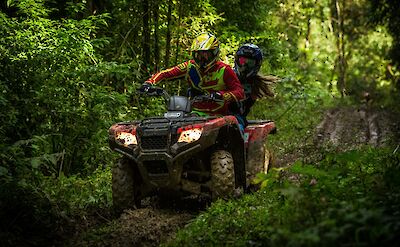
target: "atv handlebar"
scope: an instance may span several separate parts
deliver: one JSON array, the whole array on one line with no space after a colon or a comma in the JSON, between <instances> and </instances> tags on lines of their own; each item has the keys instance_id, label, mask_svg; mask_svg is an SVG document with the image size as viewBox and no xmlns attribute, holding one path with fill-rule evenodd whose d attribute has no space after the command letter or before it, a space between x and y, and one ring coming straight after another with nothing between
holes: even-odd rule
<instances>
[{"instance_id":1,"label":"atv handlebar","mask_svg":"<svg viewBox=\"0 0 400 247\"><path fill-rule=\"evenodd\" d=\"M168 93L162 88L152 86L149 84L145 84L147 85L142 85L138 90L137 88L137 93L140 94L150 96L162 96L167 100L169 100L170 97Z\"/></svg>"},{"instance_id":2,"label":"atv handlebar","mask_svg":"<svg viewBox=\"0 0 400 247\"><path fill-rule=\"evenodd\" d=\"M146 84L141 87L142 88L137 89L137 93L144 95L151 96L163 96L167 102L169 101L170 97L170 95L164 89L159 87L155 87L150 84ZM206 102L224 102L224 100L222 99L218 99L211 94L205 94L203 95L199 95L195 96L190 99L191 103Z\"/></svg>"},{"instance_id":3,"label":"atv handlebar","mask_svg":"<svg viewBox=\"0 0 400 247\"><path fill-rule=\"evenodd\" d=\"M192 103L203 102L224 102L224 100L222 99L217 99L210 94L205 94L207 95L202 95L194 96L191 100Z\"/></svg>"}]
</instances>

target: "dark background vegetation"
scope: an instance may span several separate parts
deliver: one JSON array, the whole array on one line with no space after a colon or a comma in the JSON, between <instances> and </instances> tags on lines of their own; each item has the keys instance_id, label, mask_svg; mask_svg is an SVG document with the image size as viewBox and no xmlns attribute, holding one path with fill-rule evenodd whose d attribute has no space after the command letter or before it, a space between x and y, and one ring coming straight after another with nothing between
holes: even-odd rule
<instances>
[{"instance_id":1,"label":"dark background vegetation","mask_svg":"<svg viewBox=\"0 0 400 247\"><path fill-rule=\"evenodd\" d=\"M257 0L253 1L235 0L216 1L206 0L59 0L8 0L0 2L0 244L47 245L71 232L69 228L89 215L111 212L110 167L117 157L107 147L107 129L115 122L142 118L161 113L165 108L155 99L141 99L135 93L136 88L152 73L188 59L191 40L202 31L210 31L218 36L222 45L221 59L231 64L234 52L240 44L251 41L259 45L264 51L263 73L278 75L283 80L276 87L277 97L259 102L254 108L252 117L276 119L286 131L274 143L280 147L278 154L296 148L299 138L317 124L319 118L309 119L309 114L316 114L337 103L355 105L367 96L375 107L398 110L400 87L400 2L395 0ZM267 203L263 193L239 203L249 207L268 204L266 211L253 211L266 217L273 211L278 213L262 223L249 221L248 227L257 226L254 235L239 232L230 236L217 232L223 239L214 239L210 229L210 238L198 243L218 244L226 240L233 241L241 235L244 246L252 242L276 245L317 244L321 241L341 241L352 244L356 239L376 241L381 239L393 243L393 230L399 230L399 223L393 222L391 216L400 213L399 207L390 207L391 203L399 203L399 178L391 175L399 173L398 155L391 156L384 150L363 150L356 154L331 158L323 164L333 164L317 172L312 168L293 166L306 176L324 178L328 186L319 189L307 188L296 197L292 186L271 190L278 198ZM343 199L320 207L331 207L330 217L322 215L313 217L309 212L322 212L321 208L303 208L304 214L292 207L312 198L336 197L339 194ZM369 218L362 222L357 221L363 209L369 210L372 222L388 227L372 233L361 231L355 237L352 226L370 224ZM342 173L344 168L347 173L363 177L360 181L344 180L343 187L332 186L337 175ZM376 189L385 191L384 197L391 199L384 202L365 187L365 183L378 184ZM185 81L162 85L172 92L183 94ZM357 192L351 193L345 189L354 185L361 191L356 204L349 203ZM241 205L215 205L216 210L233 210ZM191 234L181 234L183 243L197 238ZM282 231L277 233L267 227L277 222ZM275 235L260 235L257 227ZM343 164L352 164L341 168L336 159L344 159ZM379 152L377 163L367 163ZM196 228L192 231L205 237L209 236ZM284 202L279 200L286 192L289 200ZM344 221L331 223L331 217ZM275 178L274 186L284 181ZM290 218L290 210L295 210L294 218ZM336 176L328 177L331 168ZM203 218L195 223L200 228ZM380 163L380 168L369 168ZM284 208L281 212L272 206ZM350 228L340 229L348 223ZM360 169L354 168L354 164L359 164Z\"/></svg>"}]
</instances>

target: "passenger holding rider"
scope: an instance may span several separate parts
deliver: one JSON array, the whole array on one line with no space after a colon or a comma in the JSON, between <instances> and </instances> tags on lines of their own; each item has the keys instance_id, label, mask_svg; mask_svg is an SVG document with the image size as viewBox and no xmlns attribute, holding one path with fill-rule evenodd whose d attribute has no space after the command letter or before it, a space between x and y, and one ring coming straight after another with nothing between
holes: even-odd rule
<instances>
[{"instance_id":1,"label":"passenger holding rider","mask_svg":"<svg viewBox=\"0 0 400 247\"><path fill-rule=\"evenodd\" d=\"M195 102L193 105L193 111L214 115L228 115L229 104L233 102L237 103L244 99L244 90L238 78L232 68L228 65L219 60L219 42L215 36L207 33L204 33L194 39L191 48L193 59L182 63L176 66L159 72L155 74L144 83L139 90L142 91L147 91L151 86L164 80L169 80L181 78L185 78L189 84L189 97L201 95L209 95L211 99L216 99L216 101L213 100L205 102Z\"/></svg>"},{"instance_id":2,"label":"passenger holding rider","mask_svg":"<svg viewBox=\"0 0 400 247\"><path fill-rule=\"evenodd\" d=\"M240 81L244 89L245 93L245 98L241 101L239 105L239 109L234 110L238 119L243 122L246 127L247 123L247 119L246 118L250 111L250 109L258 99L265 97L265 96L274 97L274 94L271 87L278 79L277 77L273 76L266 76L259 74L263 59L263 55L261 49L256 45L248 43L241 46L237 51L235 55L234 70Z\"/></svg>"}]
</instances>

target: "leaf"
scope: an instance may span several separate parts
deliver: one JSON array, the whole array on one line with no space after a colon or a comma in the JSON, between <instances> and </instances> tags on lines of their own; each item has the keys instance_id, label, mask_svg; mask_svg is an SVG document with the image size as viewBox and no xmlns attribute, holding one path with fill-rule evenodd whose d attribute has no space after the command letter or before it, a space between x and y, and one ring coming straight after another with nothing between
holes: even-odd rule
<instances>
[{"instance_id":1,"label":"leaf","mask_svg":"<svg viewBox=\"0 0 400 247\"><path fill-rule=\"evenodd\" d=\"M32 168L36 169L42 164L41 159L42 158L36 157L31 159L31 164Z\"/></svg>"},{"instance_id":2,"label":"leaf","mask_svg":"<svg viewBox=\"0 0 400 247\"><path fill-rule=\"evenodd\" d=\"M2 166L0 166L0 176L6 176L8 173L8 169Z\"/></svg>"},{"instance_id":3,"label":"leaf","mask_svg":"<svg viewBox=\"0 0 400 247\"><path fill-rule=\"evenodd\" d=\"M258 173L257 175L256 173L256 177L253 179L252 183L255 184L259 184L266 180L267 180L268 176L267 178L267 174L263 173Z\"/></svg>"},{"instance_id":4,"label":"leaf","mask_svg":"<svg viewBox=\"0 0 400 247\"><path fill-rule=\"evenodd\" d=\"M295 173L311 176L316 177L329 177L329 174L326 172L311 165L304 165L300 162L295 162L295 164L291 167L291 171Z\"/></svg>"},{"instance_id":5,"label":"leaf","mask_svg":"<svg viewBox=\"0 0 400 247\"><path fill-rule=\"evenodd\" d=\"M264 180L261 184L261 188L266 188L270 180L268 179Z\"/></svg>"},{"instance_id":6,"label":"leaf","mask_svg":"<svg viewBox=\"0 0 400 247\"><path fill-rule=\"evenodd\" d=\"M14 0L7 0L7 7L11 7L15 5Z\"/></svg>"}]
</instances>

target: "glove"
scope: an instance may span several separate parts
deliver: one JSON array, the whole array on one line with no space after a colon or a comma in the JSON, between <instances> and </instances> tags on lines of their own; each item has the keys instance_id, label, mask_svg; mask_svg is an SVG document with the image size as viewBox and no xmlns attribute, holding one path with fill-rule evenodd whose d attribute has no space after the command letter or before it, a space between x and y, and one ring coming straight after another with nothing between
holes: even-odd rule
<instances>
[{"instance_id":1,"label":"glove","mask_svg":"<svg viewBox=\"0 0 400 247\"><path fill-rule=\"evenodd\" d=\"M143 94L143 93L147 93L148 92L151 87L152 89L152 84L148 83L149 82L144 82L138 90L137 88L137 92Z\"/></svg>"},{"instance_id":2,"label":"glove","mask_svg":"<svg viewBox=\"0 0 400 247\"><path fill-rule=\"evenodd\" d=\"M223 95L220 93L216 91L214 93L213 91L210 95L210 99L214 101L220 101L224 99Z\"/></svg>"}]
</instances>

